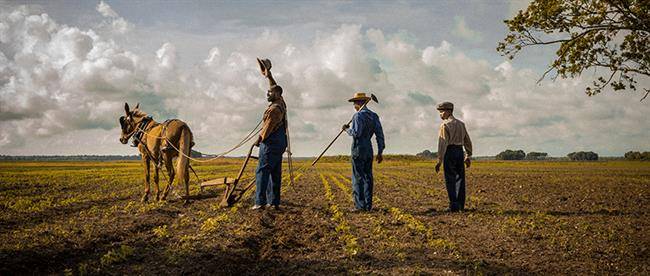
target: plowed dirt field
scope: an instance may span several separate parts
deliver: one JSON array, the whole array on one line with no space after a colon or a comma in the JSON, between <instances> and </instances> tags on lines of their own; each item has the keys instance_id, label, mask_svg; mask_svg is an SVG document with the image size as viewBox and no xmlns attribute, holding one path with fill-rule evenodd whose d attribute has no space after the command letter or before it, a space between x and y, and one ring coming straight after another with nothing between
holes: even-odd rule
<instances>
[{"instance_id":1,"label":"plowed dirt field","mask_svg":"<svg viewBox=\"0 0 650 276\"><path fill-rule=\"evenodd\" d=\"M231 208L221 209L217 207L222 188L210 188L200 192L193 175L191 190L194 199L187 207L173 195L169 201L140 203L143 190L142 169L139 162L0 162L0 274L204 274L413 274L622 274L647 275L650 271L650 163L617 161L603 162L475 162L467 172L468 202L464 213L446 213L447 198L441 175L435 175L431 161L390 160L375 166L375 210L367 213L351 213L352 204L349 162L324 162L299 174L294 184L283 183L282 210L251 211L250 195ZM193 166L203 180L236 175L241 160L229 160ZM308 161L294 165L299 168Z\"/></svg>"}]
</instances>

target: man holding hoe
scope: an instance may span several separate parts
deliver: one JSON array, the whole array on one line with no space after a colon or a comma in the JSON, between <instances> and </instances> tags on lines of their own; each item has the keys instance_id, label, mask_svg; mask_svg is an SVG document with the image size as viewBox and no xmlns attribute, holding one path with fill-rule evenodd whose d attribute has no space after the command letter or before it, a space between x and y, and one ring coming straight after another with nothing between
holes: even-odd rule
<instances>
[{"instance_id":1,"label":"man holding hoe","mask_svg":"<svg viewBox=\"0 0 650 276\"><path fill-rule=\"evenodd\" d=\"M443 121L440 126L438 148L438 160L434 170L438 173L442 163L444 166L444 176L449 199L449 212L456 212L464 210L465 200L465 166L470 167L471 162L470 158L472 154L472 144L464 123L453 116L453 104L449 102L444 102L437 105L436 108L439 112L440 116ZM466 154L462 151L464 146Z\"/></svg>"},{"instance_id":2,"label":"man holding hoe","mask_svg":"<svg viewBox=\"0 0 650 276\"><path fill-rule=\"evenodd\" d=\"M372 210L373 182L372 168L373 152L371 141L373 134L375 134L378 148L377 162L381 163L383 159L382 153L385 147L382 127L377 114L368 109L366 105L372 99L364 93L355 93L354 97L348 100L354 103L354 107L357 111L352 118L352 126L346 124L342 126L342 130L346 131L353 139L351 154L353 175L352 179L353 193L355 205L353 212L368 211Z\"/></svg>"}]
</instances>

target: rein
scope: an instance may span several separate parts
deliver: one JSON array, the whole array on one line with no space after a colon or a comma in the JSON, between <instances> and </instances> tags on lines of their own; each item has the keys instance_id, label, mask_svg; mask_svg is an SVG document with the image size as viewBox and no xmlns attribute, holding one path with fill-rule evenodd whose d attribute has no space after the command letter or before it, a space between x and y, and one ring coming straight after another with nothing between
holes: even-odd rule
<instances>
[{"instance_id":1,"label":"rein","mask_svg":"<svg viewBox=\"0 0 650 276\"><path fill-rule=\"evenodd\" d=\"M138 127L139 133L157 139L166 141L168 146L172 148L177 152L190 160L201 163L205 162L209 162L218 159L223 158L227 154L239 148L257 136L254 136L260 133L262 128L259 128L263 120L260 120L256 126L238 143L230 149L224 152L217 155L213 158L207 159L197 159L187 155L179 149L165 137L161 137L149 134L144 128Z\"/></svg>"}]
</instances>

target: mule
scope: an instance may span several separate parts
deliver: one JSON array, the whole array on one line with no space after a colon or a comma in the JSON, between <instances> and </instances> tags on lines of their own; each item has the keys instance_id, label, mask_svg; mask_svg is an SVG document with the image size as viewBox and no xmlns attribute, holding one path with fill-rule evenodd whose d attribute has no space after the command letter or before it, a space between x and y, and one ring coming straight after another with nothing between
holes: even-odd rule
<instances>
[{"instance_id":1,"label":"mule","mask_svg":"<svg viewBox=\"0 0 650 276\"><path fill-rule=\"evenodd\" d=\"M121 129L121 134L119 141L123 144L127 144L130 138L134 138L134 145L138 147L144 168L144 194L141 199L142 202L147 202L150 194L150 167L153 162L154 172L155 196L156 200L165 200L169 192L173 187L173 182L176 175L179 175L179 181L185 186L185 203L189 203L189 161L188 157L191 153L191 149L194 145L192 132L187 124L181 120L175 119L168 120L162 123L158 123L145 113L139 109L139 102L132 111L127 103L125 103L125 115L119 118ZM161 198L159 186L159 171L164 164L168 175L168 183L163 192ZM172 161L176 157L176 171L174 169ZM179 151L183 153L179 155Z\"/></svg>"}]
</instances>

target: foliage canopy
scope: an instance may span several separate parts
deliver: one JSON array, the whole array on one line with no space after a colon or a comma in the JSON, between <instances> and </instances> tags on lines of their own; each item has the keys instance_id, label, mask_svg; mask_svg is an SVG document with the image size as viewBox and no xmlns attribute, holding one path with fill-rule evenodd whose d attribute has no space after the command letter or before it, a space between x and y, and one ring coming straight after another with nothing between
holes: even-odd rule
<instances>
[{"instance_id":1,"label":"foliage canopy","mask_svg":"<svg viewBox=\"0 0 650 276\"><path fill-rule=\"evenodd\" d=\"M503 41L498 44L497 50L512 60L524 47L559 44L555 59L540 79L544 79L549 72L556 72L552 79L574 77L580 75L585 69L593 69L600 75L585 92L590 96L601 93L609 84L614 91L629 89L633 91L637 90L637 79L650 77L650 0L534 0L525 11L519 11L514 18L504 21L510 30ZM650 92L649 88L643 88L645 94L641 99L645 99Z\"/></svg>"}]
</instances>

